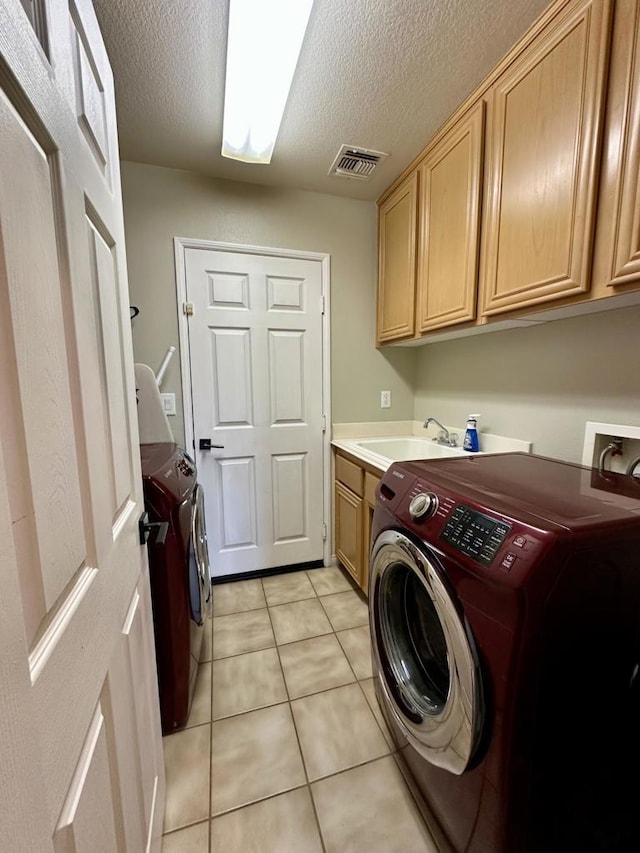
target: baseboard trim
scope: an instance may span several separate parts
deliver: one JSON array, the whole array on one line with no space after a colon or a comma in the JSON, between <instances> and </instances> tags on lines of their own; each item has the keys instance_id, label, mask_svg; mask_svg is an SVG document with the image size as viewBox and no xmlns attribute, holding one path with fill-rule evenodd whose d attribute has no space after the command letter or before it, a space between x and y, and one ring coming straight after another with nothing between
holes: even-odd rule
<instances>
[{"instance_id":1,"label":"baseboard trim","mask_svg":"<svg viewBox=\"0 0 640 853\"><path fill-rule=\"evenodd\" d=\"M282 574L311 569L316 569L324 567L324 560L317 560L308 562L284 566L227 575L211 577L211 581L213 585L266 577Z\"/></svg>"}]
</instances>

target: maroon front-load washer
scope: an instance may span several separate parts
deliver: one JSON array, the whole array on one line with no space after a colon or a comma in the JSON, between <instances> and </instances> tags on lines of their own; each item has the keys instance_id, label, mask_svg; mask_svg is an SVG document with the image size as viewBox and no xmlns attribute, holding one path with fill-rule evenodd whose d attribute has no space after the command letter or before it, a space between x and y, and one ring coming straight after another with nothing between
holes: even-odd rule
<instances>
[{"instance_id":1,"label":"maroon front-load washer","mask_svg":"<svg viewBox=\"0 0 640 853\"><path fill-rule=\"evenodd\" d=\"M527 454L473 456L393 464L380 482L373 522L369 602L374 673L378 698L403 759L420 792L426 817L454 851L478 853L533 853L640 850L639 780L640 776L640 481Z\"/></svg>"},{"instance_id":2,"label":"maroon front-load washer","mask_svg":"<svg viewBox=\"0 0 640 853\"><path fill-rule=\"evenodd\" d=\"M145 505L151 523L166 522L169 528L163 544L149 543L150 582L153 613L162 731L166 734L183 727L187 720L194 691L206 621L211 614L212 595L202 488L197 482L195 463L176 443L156 443L140 445Z\"/></svg>"}]
</instances>

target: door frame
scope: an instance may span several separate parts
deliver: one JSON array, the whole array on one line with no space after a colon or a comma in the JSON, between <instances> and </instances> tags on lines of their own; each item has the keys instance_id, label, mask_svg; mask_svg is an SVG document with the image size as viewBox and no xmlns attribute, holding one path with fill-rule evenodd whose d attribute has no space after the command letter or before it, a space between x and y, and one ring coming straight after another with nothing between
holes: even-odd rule
<instances>
[{"instance_id":1,"label":"door frame","mask_svg":"<svg viewBox=\"0 0 640 853\"><path fill-rule=\"evenodd\" d=\"M174 237L174 249L176 284L176 302L179 337L179 354L182 388L182 405L186 450L195 449L188 318L182 306L187 302L185 250L193 248L226 252L258 255L320 262L323 306L322 322L322 408L324 423L322 443L323 480L323 521L324 527L323 560L325 567L331 564L331 545L332 537L331 514L331 465L330 324L330 254L191 238Z\"/></svg>"}]
</instances>

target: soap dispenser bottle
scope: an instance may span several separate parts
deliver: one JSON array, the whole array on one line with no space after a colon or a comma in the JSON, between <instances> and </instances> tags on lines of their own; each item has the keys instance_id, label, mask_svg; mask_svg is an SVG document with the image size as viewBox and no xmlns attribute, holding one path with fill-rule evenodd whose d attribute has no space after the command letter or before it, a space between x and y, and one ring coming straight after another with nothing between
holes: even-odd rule
<instances>
[{"instance_id":1,"label":"soap dispenser bottle","mask_svg":"<svg viewBox=\"0 0 640 853\"><path fill-rule=\"evenodd\" d=\"M478 414L470 414L467 419L466 430L463 445L463 450L474 452L479 452L479 442L477 428L477 419L481 416Z\"/></svg>"}]
</instances>

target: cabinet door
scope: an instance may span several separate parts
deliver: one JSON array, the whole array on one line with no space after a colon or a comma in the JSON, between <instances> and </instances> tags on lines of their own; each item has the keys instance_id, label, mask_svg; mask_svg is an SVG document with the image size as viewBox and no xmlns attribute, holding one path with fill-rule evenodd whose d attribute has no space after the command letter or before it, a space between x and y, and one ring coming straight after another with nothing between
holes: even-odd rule
<instances>
[{"instance_id":1,"label":"cabinet door","mask_svg":"<svg viewBox=\"0 0 640 853\"><path fill-rule=\"evenodd\" d=\"M616 6L609 91L605 147L603 162L604 174L599 210L598 231L608 256L604 280L609 287L637 283L640 278L640 3L636 0L619 0Z\"/></svg>"},{"instance_id":2,"label":"cabinet door","mask_svg":"<svg viewBox=\"0 0 640 853\"><path fill-rule=\"evenodd\" d=\"M478 251L484 124L484 102L479 102L426 156L419 169L420 201L419 253L418 260L418 330L423 332L475 319L478 269Z\"/></svg>"},{"instance_id":3,"label":"cabinet door","mask_svg":"<svg viewBox=\"0 0 640 853\"><path fill-rule=\"evenodd\" d=\"M376 490L381 480L381 478L369 472L365 472L364 502L362 515L363 521L363 529L362 568L360 580L360 586L364 593L368 596L368 586L370 565L371 531L376 500Z\"/></svg>"},{"instance_id":4,"label":"cabinet door","mask_svg":"<svg viewBox=\"0 0 640 853\"><path fill-rule=\"evenodd\" d=\"M584 0L572 4L525 49L492 87L488 106L487 191L484 226L484 313L490 315L586 292L589 287L593 228L602 109L607 65L611 10L610 0Z\"/></svg>"},{"instance_id":5,"label":"cabinet door","mask_svg":"<svg viewBox=\"0 0 640 853\"><path fill-rule=\"evenodd\" d=\"M378 344L414 335L417 211L417 196L418 176L415 172L398 187L379 207L379 264L378 285L377 336Z\"/></svg>"},{"instance_id":6,"label":"cabinet door","mask_svg":"<svg viewBox=\"0 0 640 853\"><path fill-rule=\"evenodd\" d=\"M360 580L362 561L362 510L364 501L340 483L335 482L335 537L336 555L358 584Z\"/></svg>"}]
</instances>

